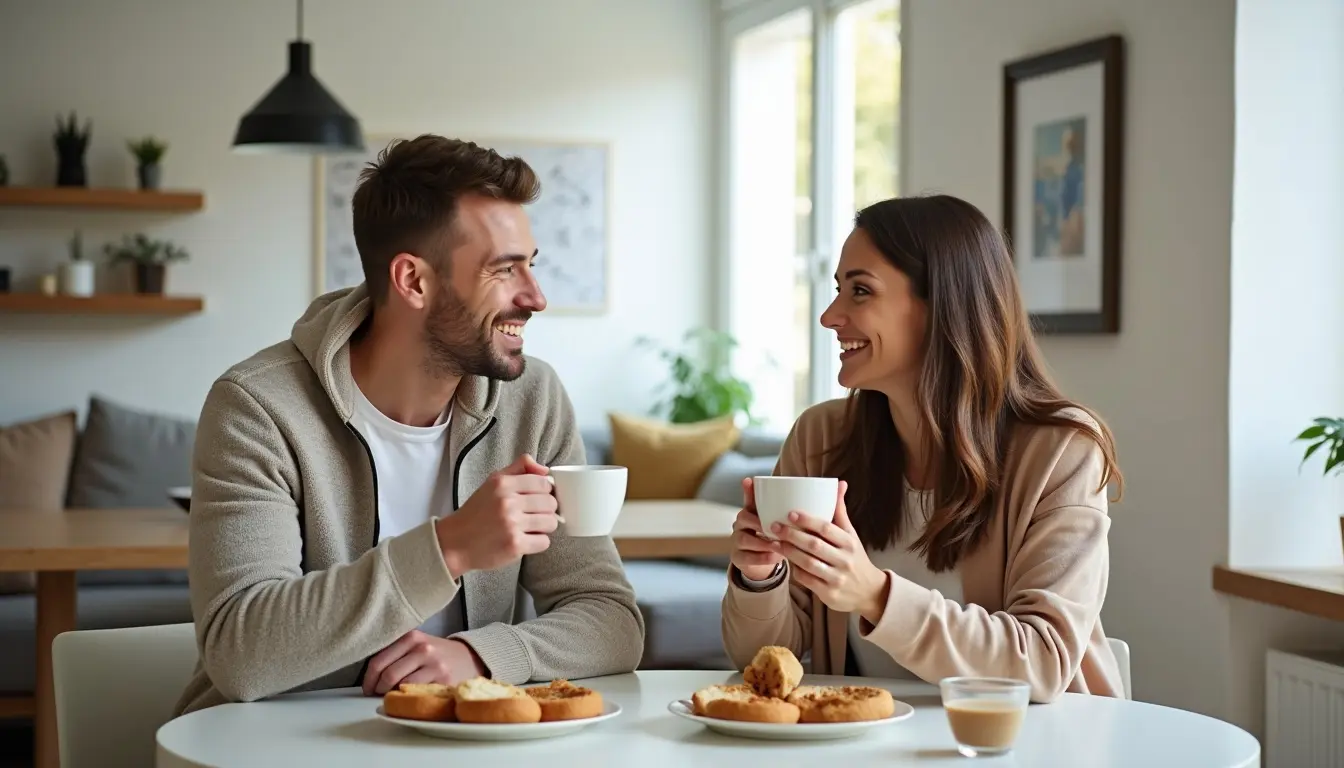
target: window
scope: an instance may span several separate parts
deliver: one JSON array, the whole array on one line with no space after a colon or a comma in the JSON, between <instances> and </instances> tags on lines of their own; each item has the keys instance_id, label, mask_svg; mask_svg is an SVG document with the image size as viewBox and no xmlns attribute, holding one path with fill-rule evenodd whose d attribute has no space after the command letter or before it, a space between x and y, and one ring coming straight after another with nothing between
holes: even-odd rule
<instances>
[{"instance_id":1,"label":"window","mask_svg":"<svg viewBox=\"0 0 1344 768\"><path fill-rule=\"evenodd\" d=\"M739 343L736 365L757 391L756 411L771 428L785 428L810 404L845 394L835 381L838 350L833 334L820 326L818 317L834 295L834 268L857 208L897 194L900 61L898 0L754 0L736 3L723 23L726 73L726 217L725 320Z\"/></svg>"}]
</instances>

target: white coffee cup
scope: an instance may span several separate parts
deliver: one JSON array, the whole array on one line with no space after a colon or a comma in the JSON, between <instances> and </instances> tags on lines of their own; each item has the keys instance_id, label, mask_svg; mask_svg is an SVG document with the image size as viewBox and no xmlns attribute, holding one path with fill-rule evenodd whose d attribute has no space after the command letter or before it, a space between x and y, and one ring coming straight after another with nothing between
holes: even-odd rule
<instances>
[{"instance_id":1,"label":"white coffee cup","mask_svg":"<svg viewBox=\"0 0 1344 768\"><path fill-rule=\"evenodd\" d=\"M758 476L753 478L753 490L757 513L762 524L762 536L770 540L778 538L770 531L775 522L790 525L788 518L789 513L795 511L813 518L828 521L833 520L838 498L838 478L775 476Z\"/></svg>"},{"instance_id":2,"label":"white coffee cup","mask_svg":"<svg viewBox=\"0 0 1344 768\"><path fill-rule=\"evenodd\" d=\"M626 494L628 471L625 466L605 465L550 466L550 474L558 504L558 513L563 519L562 528L569 536L588 537L609 535L622 510Z\"/></svg>"}]
</instances>

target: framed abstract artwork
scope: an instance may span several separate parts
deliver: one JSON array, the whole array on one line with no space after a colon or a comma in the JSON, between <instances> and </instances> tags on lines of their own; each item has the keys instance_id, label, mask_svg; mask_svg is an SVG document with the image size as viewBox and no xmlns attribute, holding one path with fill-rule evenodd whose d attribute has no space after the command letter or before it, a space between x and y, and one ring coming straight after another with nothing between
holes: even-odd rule
<instances>
[{"instance_id":1,"label":"framed abstract artwork","mask_svg":"<svg viewBox=\"0 0 1344 768\"><path fill-rule=\"evenodd\" d=\"M1119 333L1120 323L1121 227L1123 183L1124 81L1125 49L1122 37L1109 36L1008 63L1004 68L1003 219L1025 305L1038 332L1053 334Z\"/></svg>"}]
</instances>

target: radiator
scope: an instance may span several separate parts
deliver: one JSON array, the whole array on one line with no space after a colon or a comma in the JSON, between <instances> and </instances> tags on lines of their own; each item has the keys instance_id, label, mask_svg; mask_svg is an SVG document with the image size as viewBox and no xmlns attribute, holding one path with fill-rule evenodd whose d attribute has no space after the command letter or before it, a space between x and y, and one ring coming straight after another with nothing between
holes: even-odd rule
<instances>
[{"instance_id":1,"label":"radiator","mask_svg":"<svg viewBox=\"0 0 1344 768\"><path fill-rule=\"evenodd\" d=\"M1344 652L1302 652L1290 653L1271 649L1266 654L1266 715L1265 768L1339 768L1344 765Z\"/></svg>"}]
</instances>

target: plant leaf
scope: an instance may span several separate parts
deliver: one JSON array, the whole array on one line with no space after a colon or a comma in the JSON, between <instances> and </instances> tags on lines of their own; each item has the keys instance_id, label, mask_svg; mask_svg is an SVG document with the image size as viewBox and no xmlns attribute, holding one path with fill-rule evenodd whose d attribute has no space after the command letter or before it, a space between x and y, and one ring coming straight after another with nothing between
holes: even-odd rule
<instances>
[{"instance_id":1,"label":"plant leaf","mask_svg":"<svg viewBox=\"0 0 1344 768\"><path fill-rule=\"evenodd\" d=\"M1331 441L1328 440L1321 440L1307 448L1302 458L1300 466L1306 462L1314 452L1322 446Z\"/></svg>"},{"instance_id":2,"label":"plant leaf","mask_svg":"<svg viewBox=\"0 0 1344 768\"><path fill-rule=\"evenodd\" d=\"M1335 468L1344 464L1344 443L1335 443L1328 459L1325 465L1324 474L1328 474Z\"/></svg>"},{"instance_id":3,"label":"plant leaf","mask_svg":"<svg viewBox=\"0 0 1344 768\"><path fill-rule=\"evenodd\" d=\"M1322 436L1326 430L1324 426L1318 424L1314 426L1309 427L1298 434L1295 440L1302 440L1316 438Z\"/></svg>"}]
</instances>

